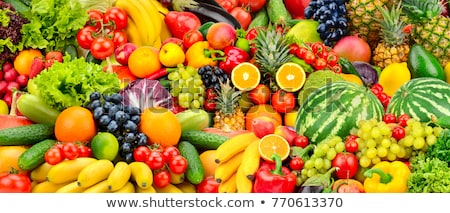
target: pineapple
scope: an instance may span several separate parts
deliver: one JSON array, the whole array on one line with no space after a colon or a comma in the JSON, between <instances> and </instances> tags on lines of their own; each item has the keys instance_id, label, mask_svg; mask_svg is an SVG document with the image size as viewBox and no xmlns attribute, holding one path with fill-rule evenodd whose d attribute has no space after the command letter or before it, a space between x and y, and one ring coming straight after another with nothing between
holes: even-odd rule
<instances>
[{"instance_id":1,"label":"pineapple","mask_svg":"<svg viewBox=\"0 0 450 213\"><path fill-rule=\"evenodd\" d=\"M240 91L236 91L235 88L230 85L230 81L227 79L226 83L220 82L220 89L216 91L217 95L216 102L216 110L214 119L214 123L213 127L220 129L226 132L234 130L245 130L245 117L238 103L241 94Z\"/></svg>"},{"instance_id":2,"label":"pineapple","mask_svg":"<svg viewBox=\"0 0 450 213\"><path fill-rule=\"evenodd\" d=\"M406 62L408 58L409 49L410 49L409 45L408 36L403 30L407 24L403 21L401 16L402 10L401 5L399 2L396 6L392 6L390 10L377 6L381 13L382 13L383 19L376 19L380 23L381 29L381 40L376 47L373 53L372 63L382 69L388 65L392 63L402 62Z\"/></svg>"},{"instance_id":3,"label":"pineapple","mask_svg":"<svg viewBox=\"0 0 450 213\"><path fill-rule=\"evenodd\" d=\"M403 0L402 4L403 10L412 24L411 35L415 43L422 45L423 47L439 60L441 66L445 66L450 60L450 19L441 15L443 7L440 0Z\"/></svg>"}]
</instances>

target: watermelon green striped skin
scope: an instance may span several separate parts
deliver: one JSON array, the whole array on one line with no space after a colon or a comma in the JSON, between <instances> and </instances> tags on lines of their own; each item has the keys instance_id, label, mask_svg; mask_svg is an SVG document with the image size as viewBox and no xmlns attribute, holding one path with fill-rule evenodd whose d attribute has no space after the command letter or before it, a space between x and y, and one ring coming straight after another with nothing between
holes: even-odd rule
<instances>
[{"instance_id":1,"label":"watermelon green striped skin","mask_svg":"<svg viewBox=\"0 0 450 213\"><path fill-rule=\"evenodd\" d=\"M312 93L308 97L300 108L296 118L295 127L297 133L307 136L311 144L317 144L328 137L335 136L339 136L343 138L349 135L351 130L357 127L358 120L368 120L374 118L380 121L384 114L384 109L381 103L373 93L366 87L347 81L340 81L327 84L317 89Z\"/></svg>"},{"instance_id":2,"label":"watermelon green striped skin","mask_svg":"<svg viewBox=\"0 0 450 213\"><path fill-rule=\"evenodd\" d=\"M450 84L444 81L435 78L427 77L422 77L420 78L415 78L402 85L393 95L387 107L387 112L398 116L402 114L407 114L411 117L423 122L427 122L431 120L431 116L438 118L442 116L450 116Z\"/></svg>"}]
</instances>

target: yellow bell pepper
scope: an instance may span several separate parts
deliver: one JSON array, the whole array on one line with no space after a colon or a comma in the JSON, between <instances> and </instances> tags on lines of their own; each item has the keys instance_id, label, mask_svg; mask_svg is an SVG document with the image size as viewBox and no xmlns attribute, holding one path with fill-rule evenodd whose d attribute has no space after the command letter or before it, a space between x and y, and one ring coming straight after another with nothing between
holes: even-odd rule
<instances>
[{"instance_id":1,"label":"yellow bell pepper","mask_svg":"<svg viewBox=\"0 0 450 213\"><path fill-rule=\"evenodd\" d=\"M407 180L410 174L410 170L406 164L400 161L395 161L391 162L385 161L381 161L368 170L363 173L366 178L364 181L364 189L366 193L401 193L407 191Z\"/></svg>"},{"instance_id":2,"label":"yellow bell pepper","mask_svg":"<svg viewBox=\"0 0 450 213\"><path fill-rule=\"evenodd\" d=\"M197 68L208 65L212 66L216 65L218 60L224 60L224 58L222 57L216 57L216 53L223 57L224 53L224 52L220 50L216 50L211 47L208 41L198 41L191 45L186 52L186 57L187 65L192 67Z\"/></svg>"}]
</instances>

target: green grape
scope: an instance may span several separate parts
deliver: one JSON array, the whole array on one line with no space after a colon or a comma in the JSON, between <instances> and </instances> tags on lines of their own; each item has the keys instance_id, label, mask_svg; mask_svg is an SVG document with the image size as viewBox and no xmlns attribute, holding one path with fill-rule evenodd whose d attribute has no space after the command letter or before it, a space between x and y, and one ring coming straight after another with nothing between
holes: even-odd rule
<instances>
[{"instance_id":1,"label":"green grape","mask_svg":"<svg viewBox=\"0 0 450 213\"><path fill-rule=\"evenodd\" d=\"M334 148L330 148L326 154L326 159L331 160L332 160L336 157L337 153Z\"/></svg>"},{"instance_id":2,"label":"green grape","mask_svg":"<svg viewBox=\"0 0 450 213\"><path fill-rule=\"evenodd\" d=\"M361 150L366 147L366 143L361 138L357 138L356 140L358 144L358 150L362 151Z\"/></svg>"},{"instance_id":3,"label":"green grape","mask_svg":"<svg viewBox=\"0 0 450 213\"><path fill-rule=\"evenodd\" d=\"M171 81L175 81L179 79L180 79L180 75L179 72L172 72L170 73L169 73L167 77L169 78L167 79Z\"/></svg>"},{"instance_id":4,"label":"green grape","mask_svg":"<svg viewBox=\"0 0 450 213\"><path fill-rule=\"evenodd\" d=\"M182 70L180 71L181 79L182 79L186 80L190 78L191 76L186 70Z\"/></svg>"},{"instance_id":5,"label":"green grape","mask_svg":"<svg viewBox=\"0 0 450 213\"><path fill-rule=\"evenodd\" d=\"M363 154L361 153L363 152L357 152L356 155L357 159L360 159Z\"/></svg>"},{"instance_id":6,"label":"green grape","mask_svg":"<svg viewBox=\"0 0 450 213\"><path fill-rule=\"evenodd\" d=\"M359 137L363 139L363 140L367 140L365 141L372 139L370 132L371 131L366 132L368 131L363 131L362 135Z\"/></svg>"},{"instance_id":7,"label":"green grape","mask_svg":"<svg viewBox=\"0 0 450 213\"><path fill-rule=\"evenodd\" d=\"M329 170L332 166L332 161L327 159L324 159L323 162L323 169Z\"/></svg>"},{"instance_id":8,"label":"green grape","mask_svg":"<svg viewBox=\"0 0 450 213\"><path fill-rule=\"evenodd\" d=\"M197 100L193 100L190 105L190 108L195 109L201 108L199 107L201 106L199 101Z\"/></svg>"},{"instance_id":9,"label":"green grape","mask_svg":"<svg viewBox=\"0 0 450 213\"><path fill-rule=\"evenodd\" d=\"M360 138L362 138L362 137L364 133L365 132L361 129L359 129L358 128L357 133L356 135Z\"/></svg>"},{"instance_id":10,"label":"green grape","mask_svg":"<svg viewBox=\"0 0 450 213\"><path fill-rule=\"evenodd\" d=\"M325 174L328 170L322 167L321 169L318 169L318 173L321 174Z\"/></svg>"},{"instance_id":11,"label":"green grape","mask_svg":"<svg viewBox=\"0 0 450 213\"><path fill-rule=\"evenodd\" d=\"M412 157L413 149L410 147L406 147L405 149L406 157L404 158L409 158L411 155Z\"/></svg>"},{"instance_id":12,"label":"green grape","mask_svg":"<svg viewBox=\"0 0 450 213\"><path fill-rule=\"evenodd\" d=\"M398 155L401 149L400 145L395 143L393 144L391 144L390 148L389 146L389 151L397 155Z\"/></svg>"},{"instance_id":13,"label":"green grape","mask_svg":"<svg viewBox=\"0 0 450 213\"><path fill-rule=\"evenodd\" d=\"M391 145L391 140L387 138L383 138L381 141L380 145L381 143L381 147L382 146L386 148L389 148Z\"/></svg>"},{"instance_id":14,"label":"green grape","mask_svg":"<svg viewBox=\"0 0 450 213\"><path fill-rule=\"evenodd\" d=\"M392 153L393 152L389 152L387 156L386 157L388 161L395 161L397 159L397 155Z\"/></svg>"},{"instance_id":15,"label":"green grape","mask_svg":"<svg viewBox=\"0 0 450 213\"><path fill-rule=\"evenodd\" d=\"M312 169L308 169L307 174L308 177L311 177L317 174L317 169L313 168Z\"/></svg>"},{"instance_id":16,"label":"green grape","mask_svg":"<svg viewBox=\"0 0 450 213\"><path fill-rule=\"evenodd\" d=\"M377 144L377 143L374 139L370 139L366 141L366 146L369 148L375 148Z\"/></svg>"},{"instance_id":17,"label":"green grape","mask_svg":"<svg viewBox=\"0 0 450 213\"><path fill-rule=\"evenodd\" d=\"M413 145L414 141L414 137L411 135L406 135L404 139L403 137L404 141L405 148L406 147L411 147Z\"/></svg>"},{"instance_id":18,"label":"green grape","mask_svg":"<svg viewBox=\"0 0 450 213\"><path fill-rule=\"evenodd\" d=\"M372 128L370 132L371 136L371 137L376 139L381 137L382 135L381 136L381 132L379 128L379 127L376 126Z\"/></svg>"},{"instance_id":19,"label":"green grape","mask_svg":"<svg viewBox=\"0 0 450 213\"><path fill-rule=\"evenodd\" d=\"M323 149L320 149L322 148L318 146L314 149L313 154L314 155L319 158L324 157L326 153L326 152L323 151Z\"/></svg>"},{"instance_id":20,"label":"green grape","mask_svg":"<svg viewBox=\"0 0 450 213\"><path fill-rule=\"evenodd\" d=\"M193 86L189 86L189 93L195 94L193 93L202 94L200 92L200 88L202 88L197 86L191 85Z\"/></svg>"},{"instance_id":21,"label":"green grape","mask_svg":"<svg viewBox=\"0 0 450 213\"><path fill-rule=\"evenodd\" d=\"M417 138L426 136L425 135L425 131L424 128L420 127L422 126L415 128L414 126L411 133L412 135L413 136Z\"/></svg>"},{"instance_id":22,"label":"green grape","mask_svg":"<svg viewBox=\"0 0 450 213\"><path fill-rule=\"evenodd\" d=\"M361 129L365 132L370 132L373 127L373 126L369 120L363 120L365 121L361 121L361 125L360 129Z\"/></svg>"},{"instance_id":23,"label":"green grape","mask_svg":"<svg viewBox=\"0 0 450 213\"><path fill-rule=\"evenodd\" d=\"M364 155L371 159L372 158L376 157L377 155L377 149L375 148L369 148L367 151L366 155Z\"/></svg>"},{"instance_id":24,"label":"green grape","mask_svg":"<svg viewBox=\"0 0 450 213\"><path fill-rule=\"evenodd\" d=\"M370 160L367 156L363 156L359 159L359 163L361 167L366 168L370 166L371 164L371 158Z\"/></svg>"},{"instance_id":25,"label":"green grape","mask_svg":"<svg viewBox=\"0 0 450 213\"><path fill-rule=\"evenodd\" d=\"M302 169L300 173L301 173L301 176L306 176L307 178L307 174L309 169Z\"/></svg>"},{"instance_id":26,"label":"green grape","mask_svg":"<svg viewBox=\"0 0 450 213\"><path fill-rule=\"evenodd\" d=\"M433 127L429 126L425 126L424 129L425 136L433 135Z\"/></svg>"},{"instance_id":27,"label":"green grape","mask_svg":"<svg viewBox=\"0 0 450 213\"><path fill-rule=\"evenodd\" d=\"M377 156L379 156L381 158L386 157L388 153L389 152L387 148L383 146L378 146L377 149Z\"/></svg>"},{"instance_id":28,"label":"green grape","mask_svg":"<svg viewBox=\"0 0 450 213\"><path fill-rule=\"evenodd\" d=\"M330 147L327 143L320 143L318 146L319 149L323 149L321 150L326 153L329 151Z\"/></svg>"},{"instance_id":29,"label":"green grape","mask_svg":"<svg viewBox=\"0 0 450 213\"><path fill-rule=\"evenodd\" d=\"M414 140L413 145L414 149L418 150L423 148L425 144L425 139L422 137L416 137Z\"/></svg>"},{"instance_id":30,"label":"green grape","mask_svg":"<svg viewBox=\"0 0 450 213\"><path fill-rule=\"evenodd\" d=\"M437 137L435 135L431 134L429 135L427 135L426 138L426 143L430 146L436 143L437 141Z\"/></svg>"},{"instance_id":31,"label":"green grape","mask_svg":"<svg viewBox=\"0 0 450 213\"><path fill-rule=\"evenodd\" d=\"M314 167L317 169L319 169L323 168L324 162L323 163L323 158L319 158L315 159L314 163Z\"/></svg>"},{"instance_id":32,"label":"green grape","mask_svg":"<svg viewBox=\"0 0 450 213\"><path fill-rule=\"evenodd\" d=\"M415 120L417 119L411 118L408 120L407 120L406 124L408 125L406 126L411 126L415 123L419 121Z\"/></svg>"},{"instance_id":33,"label":"green grape","mask_svg":"<svg viewBox=\"0 0 450 213\"><path fill-rule=\"evenodd\" d=\"M314 168L314 160L310 159L306 161L304 165L304 168L308 170Z\"/></svg>"},{"instance_id":34,"label":"green grape","mask_svg":"<svg viewBox=\"0 0 450 213\"><path fill-rule=\"evenodd\" d=\"M400 147L398 154L397 152L397 157L400 158L406 158L406 153L407 155L406 150L404 147ZM392 150L391 152L393 153Z\"/></svg>"},{"instance_id":35,"label":"green grape","mask_svg":"<svg viewBox=\"0 0 450 213\"><path fill-rule=\"evenodd\" d=\"M371 163L374 165L380 162L381 160L381 158L377 156L378 157L375 157L371 159Z\"/></svg>"},{"instance_id":36,"label":"green grape","mask_svg":"<svg viewBox=\"0 0 450 213\"><path fill-rule=\"evenodd\" d=\"M203 83L202 79L194 79L194 85L199 87L203 85Z\"/></svg>"},{"instance_id":37,"label":"green grape","mask_svg":"<svg viewBox=\"0 0 450 213\"><path fill-rule=\"evenodd\" d=\"M338 142L335 146L335 151L338 153L344 152L345 150L345 143L341 141L342 142Z\"/></svg>"},{"instance_id":38,"label":"green grape","mask_svg":"<svg viewBox=\"0 0 450 213\"><path fill-rule=\"evenodd\" d=\"M362 149L361 152L363 155L366 155L368 148L366 147Z\"/></svg>"},{"instance_id":39,"label":"green grape","mask_svg":"<svg viewBox=\"0 0 450 213\"><path fill-rule=\"evenodd\" d=\"M198 75L198 69L194 67L190 66L186 66L185 69L190 75L195 76L193 75Z\"/></svg>"},{"instance_id":40,"label":"green grape","mask_svg":"<svg viewBox=\"0 0 450 213\"><path fill-rule=\"evenodd\" d=\"M379 128L381 135L390 137L391 135L392 130L391 129L386 123L382 122L379 124Z\"/></svg>"},{"instance_id":41,"label":"green grape","mask_svg":"<svg viewBox=\"0 0 450 213\"><path fill-rule=\"evenodd\" d=\"M434 127L433 130L433 134L437 137L439 137L441 132L443 129L444 128L437 126L439 127Z\"/></svg>"}]
</instances>

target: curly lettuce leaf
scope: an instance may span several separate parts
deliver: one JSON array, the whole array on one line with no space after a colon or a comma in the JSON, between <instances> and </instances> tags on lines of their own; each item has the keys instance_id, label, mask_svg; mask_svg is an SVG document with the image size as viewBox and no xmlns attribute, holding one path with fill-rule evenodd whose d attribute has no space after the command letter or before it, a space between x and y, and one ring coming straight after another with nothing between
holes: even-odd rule
<instances>
[{"instance_id":1,"label":"curly lettuce leaf","mask_svg":"<svg viewBox=\"0 0 450 213\"><path fill-rule=\"evenodd\" d=\"M441 159L428 157L423 153L421 153L411 160L411 173L409 177L407 182L408 192L417 193L450 193L450 169L446 162L439 160Z\"/></svg>"},{"instance_id":2,"label":"curly lettuce leaf","mask_svg":"<svg viewBox=\"0 0 450 213\"><path fill-rule=\"evenodd\" d=\"M84 58L70 59L69 54L63 58L64 62L62 63L55 62L49 69L43 71L33 79L33 82L38 89L38 94L51 106L56 109L61 110L73 106L87 106L89 100L89 96L92 92L96 91L102 94L109 94L118 92L120 89L120 81L116 73L108 73L104 71L101 66L93 63L85 62Z\"/></svg>"}]
</instances>

